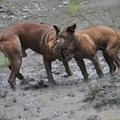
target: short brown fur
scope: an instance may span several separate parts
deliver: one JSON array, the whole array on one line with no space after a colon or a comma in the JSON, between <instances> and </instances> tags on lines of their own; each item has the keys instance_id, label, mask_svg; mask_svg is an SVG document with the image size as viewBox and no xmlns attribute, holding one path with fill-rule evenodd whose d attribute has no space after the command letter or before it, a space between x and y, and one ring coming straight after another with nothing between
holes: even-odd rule
<instances>
[{"instance_id":1,"label":"short brown fur","mask_svg":"<svg viewBox=\"0 0 120 120\"><path fill-rule=\"evenodd\" d=\"M109 27L103 26L96 26L83 31L75 31L76 25L75 23L74 25L67 27L60 31L59 28L55 27L54 27L56 31L58 31L57 37L58 39L56 45L56 47L61 48L69 47L73 48L73 54L75 54L75 56L74 57L77 63L80 68L85 79L88 79L88 75L86 69L83 59L86 58L90 59L93 63L100 78L101 77L103 76L103 73L99 63L98 58L96 54L97 50L101 50L103 51L103 55L105 59L109 66L111 74L113 75L113 73L116 69L116 67L114 63L115 62L118 68L118 75L120 72L120 62L118 58L119 43L120 37L120 33L116 31Z\"/></svg>"},{"instance_id":2,"label":"short brown fur","mask_svg":"<svg viewBox=\"0 0 120 120\"><path fill-rule=\"evenodd\" d=\"M51 62L57 59L56 54L54 50L54 47L56 43L56 33L53 27L49 27L44 25L41 25L33 23L22 23L11 27L4 32L0 37L0 51L2 51L9 60L10 61L10 65L9 67L11 70L11 74L8 80L8 81L13 88L15 89L15 84L16 77L24 81L25 81L25 79L21 73L19 73L19 70L22 63L22 57L26 57L27 55L25 51L25 50L29 48L38 53L43 55L44 64L47 72L48 78L50 84L55 84L51 71ZM63 62L64 65L67 73L69 74L67 75L71 75L72 73L70 70L67 62Z\"/></svg>"}]
</instances>

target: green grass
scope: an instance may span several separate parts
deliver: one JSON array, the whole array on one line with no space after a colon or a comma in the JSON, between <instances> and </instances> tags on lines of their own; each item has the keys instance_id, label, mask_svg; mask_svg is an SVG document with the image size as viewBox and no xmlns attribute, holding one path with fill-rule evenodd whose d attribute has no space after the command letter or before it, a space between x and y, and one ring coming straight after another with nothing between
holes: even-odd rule
<instances>
[{"instance_id":1,"label":"green grass","mask_svg":"<svg viewBox=\"0 0 120 120\"><path fill-rule=\"evenodd\" d=\"M5 7L6 9L7 10L11 10L12 8L13 7L9 5Z\"/></svg>"},{"instance_id":2,"label":"green grass","mask_svg":"<svg viewBox=\"0 0 120 120\"><path fill-rule=\"evenodd\" d=\"M19 114L18 118L21 118L21 115Z\"/></svg>"},{"instance_id":3,"label":"green grass","mask_svg":"<svg viewBox=\"0 0 120 120\"><path fill-rule=\"evenodd\" d=\"M0 2L3 2L3 0L0 0Z\"/></svg>"},{"instance_id":4,"label":"green grass","mask_svg":"<svg viewBox=\"0 0 120 120\"><path fill-rule=\"evenodd\" d=\"M97 85L93 87L89 85L88 86L89 90L88 94L87 94L85 99L84 100L85 102L94 100L96 96L100 91L100 89Z\"/></svg>"},{"instance_id":5,"label":"green grass","mask_svg":"<svg viewBox=\"0 0 120 120\"><path fill-rule=\"evenodd\" d=\"M1 55L0 56L0 67L5 67L9 65L9 61L3 54Z\"/></svg>"},{"instance_id":6,"label":"green grass","mask_svg":"<svg viewBox=\"0 0 120 120\"><path fill-rule=\"evenodd\" d=\"M61 29L63 25L63 21L64 20L60 19L58 27L60 28L58 29Z\"/></svg>"},{"instance_id":7,"label":"green grass","mask_svg":"<svg viewBox=\"0 0 120 120\"><path fill-rule=\"evenodd\" d=\"M94 108L101 108L102 106L106 106L108 103L110 106L115 104L119 106L120 105L120 96L114 94L114 95L109 95L110 96L104 97L104 99L101 100L100 102L98 101L93 105ZM115 95L115 96L114 95Z\"/></svg>"},{"instance_id":8,"label":"green grass","mask_svg":"<svg viewBox=\"0 0 120 120\"><path fill-rule=\"evenodd\" d=\"M117 88L120 88L116 86L117 82L116 84L110 83L112 84L102 85L90 86L89 84L88 89L88 91L86 95L85 94L85 99L82 101L87 102L89 102L93 108L99 109L100 108L103 106L105 106L109 104L111 106L115 104L118 105L120 105L120 90Z\"/></svg>"},{"instance_id":9,"label":"green grass","mask_svg":"<svg viewBox=\"0 0 120 120\"><path fill-rule=\"evenodd\" d=\"M14 103L18 101L16 99L15 97L12 101L13 101Z\"/></svg>"},{"instance_id":10,"label":"green grass","mask_svg":"<svg viewBox=\"0 0 120 120\"><path fill-rule=\"evenodd\" d=\"M82 0L69 0L69 4L68 7L67 12L70 12L72 17L78 16L79 15L78 11L81 11L82 7L81 9L80 2Z\"/></svg>"}]
</instances>

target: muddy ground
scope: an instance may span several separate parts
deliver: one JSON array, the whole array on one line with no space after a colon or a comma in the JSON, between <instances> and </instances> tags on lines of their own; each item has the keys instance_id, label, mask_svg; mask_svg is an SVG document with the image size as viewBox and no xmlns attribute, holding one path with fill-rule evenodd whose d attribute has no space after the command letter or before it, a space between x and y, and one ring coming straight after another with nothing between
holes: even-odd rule
<instances>
[{"instance_id":1,"label":"muddy ground","mask_svg":"<svg viewBox=\"0 0 120 120\"><path fill-rule=\"evenodd\" d=\"M52 71L54 78L58 85L52 87L48 87L45 85L41 86L40 81L42 80L47 83L47 77L43 62L42 55L37 54L30 50L27 50L28 56L25 58L23 58L23 63L21 69L21 71L28 80L28 83L23 85L18 79L16 80L17 86L16 91L13 91L7 81L10 74L10 70L6 67L0 66L0 120L19 120L17 119L26 120L67 120L71 119L76 120L120 120L120 104L107 104L99 109L94 109L93 105L102 99L102 95L98 97L95 101L89 102L83 102L87 94L91 87L97 86L101 86L102 90L106 96L111 93L115 95L114 92L118 92L117 97L119 97L120 86L120 82L119 77L112 78L109 73L109 69L102 56L101 52L98 52L99 60L103 71L106 77L99 79L97 74L93 65L90 60L85 60L86 67L89 74L89 82L85 83L82 75L74 59L68 62L73 73L73 76L69 77L65 77L66 74L63 66L61 62L57 60L52 63ZM8 28L13 25L23 22L32 22L40 24L44 24L50 26L57 25L62 28L65 26L75 23L77 24L77 30L83 30L88 28L94 25L103 25L112 27L119 31L120 31L120 0L81 0L80 5L80 14L69 13L68 5L70 2L63 0L17 0L4 0L0 2L0 35ZM104 89L112 85L115 86L110 89ZM2 54L0 54L0 62L2 59ZM82 13L83 17L79 15ZM83 19L84 16L87 20Z\"/></svg>"}]
</instances>

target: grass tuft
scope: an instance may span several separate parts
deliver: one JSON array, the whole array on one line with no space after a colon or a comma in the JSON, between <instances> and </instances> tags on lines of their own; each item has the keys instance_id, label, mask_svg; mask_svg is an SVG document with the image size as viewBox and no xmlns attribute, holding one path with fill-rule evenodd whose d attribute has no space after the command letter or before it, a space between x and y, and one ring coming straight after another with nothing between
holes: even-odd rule
<instances>
[{"instance_id":1,"label":"grass tuft","mask_svg":"<svg viewBox=\"0 0 120 120\"><path fill-rule=\"evenodd\" d=\"M0 67L5 67L9 65L9 60L2 54L0 57L1 58L0 61Z\"/></svg>"},{"instance_id":2,"label":"grass tuft","mask_svg":"<svg viewBox=\"0 0 120 120\"><path fill-rule=\"evenodd\" d=\"M5 7L6 9L7 10L11 10L12 8L13 7L9 5Z\"/></svg>"},{"instance_id":3,"label":"grass tuft","mask_svg":"<svg viewBox=\"0 0 120 120\"><path fill-rule=\"evenodd\" d=\"M82 101L86 102L90 102L90 103L94 108L98 108L96 109L103 107L101 106L105 106L109 104L111 106L115 104L118 105L120 105L120 90L119 90L117 85L116 87L116 84L111 83L110 85L110 83L106 85L102 85L90 86L89 84L88 89L88 91L86 95L84 100Z\"/></svg>"},{"instance_id":4,"label":"grass tuft","mask_svg":"<svg viewBox=\"0 0 120 120\"><path fill-rule=\"evenodd\" d=\"M100 89L97 85L93 87L89 85L89 87L88 85L89 90L88 94L87 94L85 99L84 100L85 102L94 100L96 96L100 91Z\"/></svg>"},{"instance_id":5,"label":"grass tuft","mask_svg":"<svg viewBox=\"0 0 120 120\"><path fill-rule=\"evenodd\" d=\"M12 101L15 103L17 102L17 101L15 97Z\"/></svg>"}]
</instances>

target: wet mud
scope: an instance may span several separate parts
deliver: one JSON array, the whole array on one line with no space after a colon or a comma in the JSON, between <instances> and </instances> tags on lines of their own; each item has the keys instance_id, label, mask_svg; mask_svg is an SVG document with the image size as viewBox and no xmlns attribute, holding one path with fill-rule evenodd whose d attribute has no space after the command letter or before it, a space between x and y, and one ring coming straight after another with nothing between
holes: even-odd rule
<instances>
[{"instance_id":1,"label":"wet mud","mask_svg":"<svg viewBox=\"0 0 120 120\"><path fill-rule=\"evenodd\" d=\"M101 52L99 50L97 53L102 70L103 70L104 76L103 78L99 78L93 65L91 61L87 59L84 59L87 70L89 74L89 81L85 82L78 66L74 59L68 62L73 74L72 76L68 77L63 66L62 62L57 60L52 63L52 72L54 79L57 83L54 87L48 86L47 82L48 82L46 71L44 65L42 56L30 50L27 50L27 57L23 59L21 68L20 72L24 75L27 80L27 84L21 84L20 80L16 79L16 91L13 90L7 81L10 74L9 68L0 67L0 120L62 120L120 120L120 105L109 105L104 106L99 109L94 109L91 103L87 102L83 102L87 93L89 90L89 85L109 85L112 78L109 72L109 68L105 61ZM23 22L33 22L47 25L51 26L55 24L60 26L60 22L63 21L61 27L77 23L77 30L82 30L90 27L92 25L82 18L76 17L72 17L69 12L68 14L65 10L67 7L63 0L33 0L17 1L4 1L0 6L0 33L2 33L9 27L15 24ZM119 0L113 1L114 0L106 1L102 0L102 1L97 0L83 1L79 2L82 7L82 11L85 15L86 19L90 20L91 23L95 25L104 25L109 26L103 21L99 19L101 18L104 20L112 26L113 26L113 20L110 15L115 16L114 21L119 21L120 8L119 4ZM9 12L8 14L5 9L8 4L14 6L11 11L14 13ZM119 77L116 77L118 89L111 89L114 91L120 91L119 87L120 85ZM120 31L118 22L114 22L117 30ZM95 17L97 14L100 18ZM0 52L0 60L2 55ZM111 15L109 11L109 10L111 10ZM67 18L68 22L65 22Z\"/></svg>"}]
</instances>

